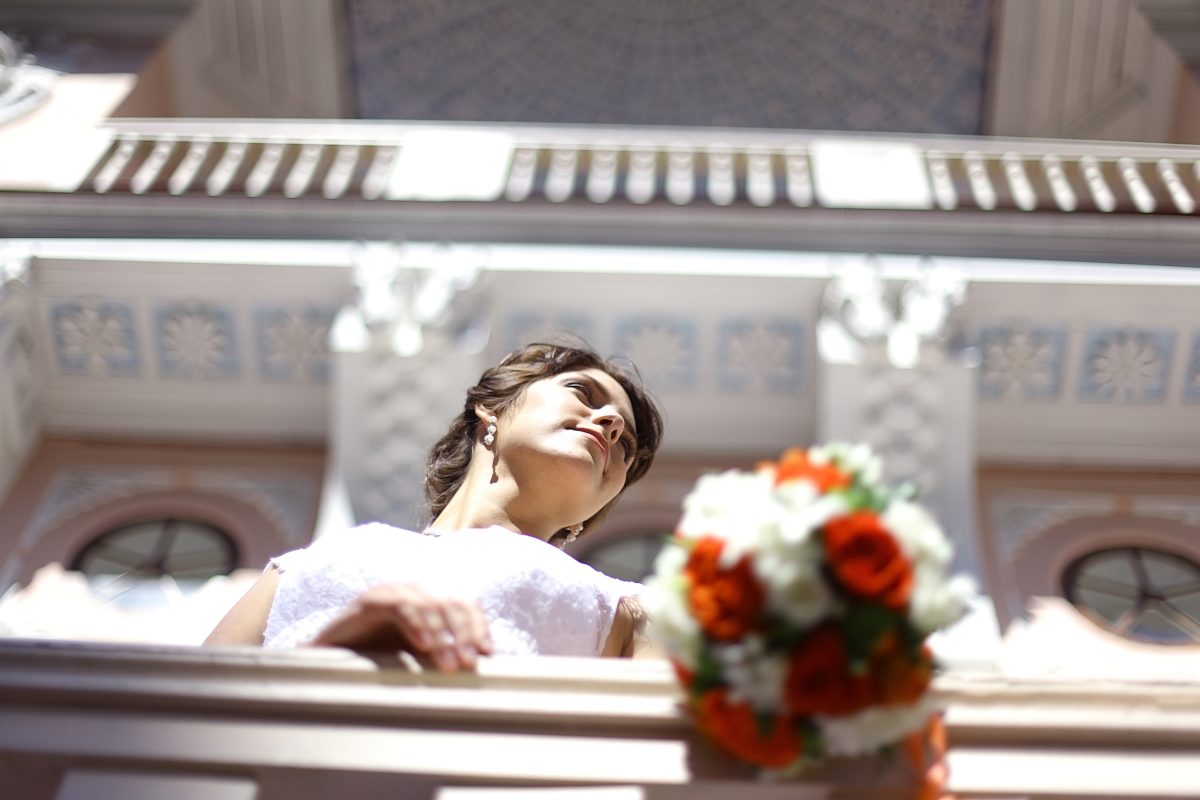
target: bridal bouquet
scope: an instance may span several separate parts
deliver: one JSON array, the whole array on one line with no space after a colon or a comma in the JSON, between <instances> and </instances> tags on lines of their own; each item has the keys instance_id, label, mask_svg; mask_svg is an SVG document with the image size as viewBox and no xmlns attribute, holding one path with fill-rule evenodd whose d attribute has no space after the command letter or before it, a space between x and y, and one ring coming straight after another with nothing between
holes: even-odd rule
<instances>
[{"instance_id":1,"label":"bridal bouquet","mask_svg":"<svg viewBox=\"0 0 1200 800\"><path fill-rule=\"evenodd\" d=\"M968 578L948 578L951 547L934 520L902 491L880 485L881 462L866 446L834 445L786 451L777 463L766 462L750 473L734 471L702 477L686 500L680 527L658 558L645 597L659 640L673 663L699 727L723 749L744 760L772 770L793 771L824 756L853 756L871 753L925 727L936 707L925 694L935 668L925 638L962 616L973 589Z\"/></svg>"}]
</instances>

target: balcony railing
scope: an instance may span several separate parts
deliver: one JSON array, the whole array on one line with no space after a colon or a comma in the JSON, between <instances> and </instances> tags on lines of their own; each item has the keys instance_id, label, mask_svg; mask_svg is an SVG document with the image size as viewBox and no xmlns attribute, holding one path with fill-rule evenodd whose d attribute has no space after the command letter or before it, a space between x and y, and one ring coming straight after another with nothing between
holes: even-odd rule
<instances>
[{"instance_id":1,"label":"balcony railing","mask_svg":"<svg viewBox=\"0 0 1200 800\"><path fill-rule=\"evenodd\" d=\"M562 658L484 660L477 674L442 675L409 671L393 660L374 660L337 650L276 651L108 645L0 639L0 789L5 797L50 800L99 780L222 780L245 792L218 796L273 798L363 796L452 797L445 787L631 787L629 797L858 798L911 797L911 774L902 759L875 759L826 765L787 785L760 782L753 772L718 753L697 735L679 705L679 696L666 663ZM938 679L935 689L948 706L950 786L961 798L1030 797L1182 798L1200 795L1200 687L1193 683L1016 679L999 673L952 671Z\"/></svg>"},{"instance_id":2,"label":"balcony railing","mask_svg":"<svg viewBox=\"0 0 1200 800\"><path fill-rule=\"evenodd\" d=\"M0 190L0 236L198 237L414 240L821 250L1193 265L1200 246L1200 226L1193 224L1200 198L1200 147L1103 142L882 135L731 129L411 123L149 119L106 122L99 153L53 185L73 187L61 192L22 189ZM54 157L37 151L30 159Z\"/></svg>"},{"instance_id":3,"label":"balcony railing","mask_svg":"<svg viewBox=\"0 0 1200 800\"><path fill-rule=\"evenodd\" d=\"M394 199L388 188L392 172L414 132L487 132L509 143L495 152L505 176L493 200L507 203L568 202L806 208L837 203L836 192L822 190L819 163L829 145L892 147L921 166L907 176L909 196L917 198L909 207L941 210L1022 211L1192 215L1200 198L1200 147L1095 142L894 135L883 136L739 130L414 124L298 123L137 120L113 122L114 141L80 186L82 192L143 194Z\"/></svg>"}]
</instances>

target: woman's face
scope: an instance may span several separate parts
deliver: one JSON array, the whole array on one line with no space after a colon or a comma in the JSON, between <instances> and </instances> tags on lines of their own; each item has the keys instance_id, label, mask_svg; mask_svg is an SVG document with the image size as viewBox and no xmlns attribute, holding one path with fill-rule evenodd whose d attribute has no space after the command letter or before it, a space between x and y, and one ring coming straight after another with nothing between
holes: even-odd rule
<instances>
[{"instance_id":1,"label":"woman's face","mask_svg":"<svg viewBox=\"0 0 1200 800\"><path fill-rule=\"evenodd\" d=\"M500 459L524 493L531 486L544 502L574 504L570 511L573 518L565 524L574 524L588 519L620 493L637 448L632 406L626 392L609 374L596 368L550 376L528 385L520 399L498 420L496 439Z\"/></svg>"}]
</instances>

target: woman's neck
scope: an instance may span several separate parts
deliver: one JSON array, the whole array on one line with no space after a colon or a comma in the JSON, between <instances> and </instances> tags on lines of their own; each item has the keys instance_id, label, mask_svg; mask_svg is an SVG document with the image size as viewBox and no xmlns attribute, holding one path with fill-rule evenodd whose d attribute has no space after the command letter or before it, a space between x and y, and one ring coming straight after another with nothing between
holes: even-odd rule
<instances>
[{"instance_id":1,"label":"woman's neck","mask_svg":"<svg viewBox=\"0 0 1200 800\"><path fill-rule=\"evenodd\" d=\"M429 530L443 532L473 528L499 526L509 530L547 540L561 527L553 523L522 512L518 488L512 478L503 478L492 473L482 474L480 470L470 468L463 482L442 511L430 525Z\"/></svg>"}]
</instances>

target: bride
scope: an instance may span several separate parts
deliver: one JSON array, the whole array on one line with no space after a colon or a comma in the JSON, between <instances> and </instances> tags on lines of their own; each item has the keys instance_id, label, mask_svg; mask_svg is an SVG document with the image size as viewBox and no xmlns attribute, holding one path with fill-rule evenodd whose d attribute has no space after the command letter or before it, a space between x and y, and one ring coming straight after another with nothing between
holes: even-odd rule
<instances>
[{"instance_id":1,"label":"bride","mask_svg":"<svg viewBox=\"0 0 1200 800\"><path fill-rule=\"evenodd\" d=\"M561 551L562 546L599 525L623 489L646 474L662 437L662 419L653 402L631 376L586 348L535 343L511 354L468 391L463 410L431 452L424 486L434 520L423 532L408 531L377 523L320 538L307 548L274 558L258 581L214 629L204 644L250 644L277 647L317 645L405 651L429 659L439 671L472 668L479 654L531 654L632 656L645 649L641 634L645 618L636 597L642 587L605 576Z\"/></svg>"}]
</instances>

